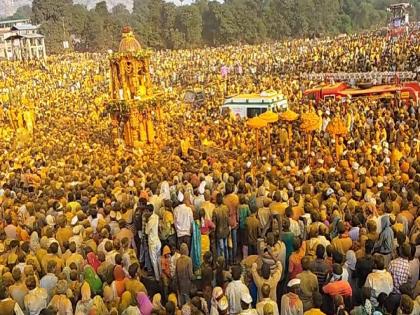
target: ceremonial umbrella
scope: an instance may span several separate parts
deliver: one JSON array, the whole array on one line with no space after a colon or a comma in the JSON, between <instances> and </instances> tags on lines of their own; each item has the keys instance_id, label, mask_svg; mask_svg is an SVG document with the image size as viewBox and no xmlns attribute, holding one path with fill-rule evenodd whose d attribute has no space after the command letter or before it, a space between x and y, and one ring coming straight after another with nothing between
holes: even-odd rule
<instances>
[{"instance_id":1,"label":"ceremonial umbrella","mask_svg":"<svg viewBox=\"0 0 420 315\"><path fill-rule=\"evenodd\" d=\"M291 122L295 121L299 118L299 114L289 109L286 110L278 115L280 120L287 122L288 128L289 141L291 141L292 135L292 127Z\"/></svg>"},{"instance_id":2,"label":"ceremonial umbrella","mask_svg":"<svg viewBox=\"0 0 420 315\"><path fill-rule=\"evenodd\" d=\"M267 111L260 115L259 114L259 118L260 118L268 123L273 123L277 122L279 118L278 115L279 114L274 113L271 111ZM271 140L271 128L268 128L268 136L269 146L270 156L272 155Z\"/></svg>"},{"instance_id":3,"label":"ceremonial umbrella","mask_svg":"<svg viewBox=\"0 0 420 315\"><path fill-rule=\"evenodd\" d=\"M328 133L329 133L334 137L335 141L335 144L336 156L338 162L340 158L340 155L338 149L338 136L343 136L347 135L348 131L346 127L344 122L338 117L336 115L329 123L326 129Z\"/></svg>"},{"instance_id":4,"label":"ceremonial umbrella","mask_svg":"<svg viewBox=\"0 0 420 315\"><path fill-rule=\"evenodd\" d=\"M289 109L286 110L278 115L280 120L284 121L287 123L288 131L288 139L289 137L288 145L286 153L287 154L286 159L287 160L289 159L289 155L290 143L292 139L292 122L297 120L299 118L299 114Z\"/></svg>"},{"instance_id":5,"label":"ceremonial umbrella","mask_svg":"<svg viewBox=\"0 0 420 315\"><path fill-rule=\"evenodd\" d=\"M250 119L247 121L247 126L251 128L255 129L256 133L256 143L257 157L257 161L258 159L259 151L259 147L258 130L261 128L266 127L268 123L264 120L259 117L255 117Z\"/></svg>"},{"instance_id":6,"label":"ceremonial umbrella","mask_svg":"<svg viewBox=\"0 0 420 315\"><path fill-rule=\"evenodd\" d=\"M307 133L308 137L308 145L307 149L308 153L308 157L310 156L311 148L312 137L313 131L314 131L320 128L322 124L322 120L317 114L313 112L309 112L301 115L301 121L302 119L301 128L302 130Z\"/></svg>"}]
</instances>

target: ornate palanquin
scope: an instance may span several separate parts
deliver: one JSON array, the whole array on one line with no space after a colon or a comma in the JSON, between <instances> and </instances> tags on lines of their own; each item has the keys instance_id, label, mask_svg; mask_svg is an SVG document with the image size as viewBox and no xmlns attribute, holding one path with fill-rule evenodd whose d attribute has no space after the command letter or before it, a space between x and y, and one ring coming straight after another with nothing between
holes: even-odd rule
<instances>
[{"instance_id":1,"label":"ornate palanquin","mask_svg":"<svg viewBox=\"0 0 420 315\"><path fill-rule=\"evenodd\" d=\"M132 147L144 142L152 143L155 135L151 112L158 107L159 98L160 94L154 91L150 75L150 63L151 51L142 48L129 27L123 29L122 39L119 46L119 51L111 54L110 59L110 76L109 97L110 101L106 104L107 112L111 117L113 129L113 138L122 138L127 146Z\"/></svg>"}]
</instances>

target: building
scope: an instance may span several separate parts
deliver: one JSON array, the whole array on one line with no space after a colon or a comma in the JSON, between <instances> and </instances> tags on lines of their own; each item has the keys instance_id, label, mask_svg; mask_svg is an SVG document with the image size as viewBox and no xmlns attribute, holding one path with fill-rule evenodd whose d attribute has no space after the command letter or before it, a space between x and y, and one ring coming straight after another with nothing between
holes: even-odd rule
<instances>
[{"instance_id":1,"label":"building","mask_svg":"<svg viewBox=\"0 0 420 315\"><path fill-rule=\"evenodd\" d=\"M0 22L0 58L11 60L25 60L42 59L46 57L46 52L45 47L44 36L39 33L39 26L33 25L29 23L29 20L10 20L6 21Z\"/></svg>"}]
</instances>

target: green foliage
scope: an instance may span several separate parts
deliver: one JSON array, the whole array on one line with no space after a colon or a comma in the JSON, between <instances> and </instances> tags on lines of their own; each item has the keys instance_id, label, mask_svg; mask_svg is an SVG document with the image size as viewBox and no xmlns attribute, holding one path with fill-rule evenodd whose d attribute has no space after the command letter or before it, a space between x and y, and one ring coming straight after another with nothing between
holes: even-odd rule
<instances>
[{"instance_id":1,"label":"green foliage","mask_svg":"<svg viewBox=\"0 0 420 315\"><path fill-rule=\"evenodd\" d=\"M159 49L175 49L195 47L206 45L217 45L241 43L257 43L269 40L279 40L292 37L307 37L348 33L385 26L388 18L386 9L394 0L227 0L223 2L206 0L196 0L193 4L178 6L163 0L134 0L133 12L131 14L124 5L118 5L109 11L105 1L99 2L94 9L90 10L81 5L73 5L72 0L33 0L33 22L42 24L42 30L45 35L49 52L60 52L62 45L62 41L72 39L78 41L74 48L80 50L94 51L117 50L121 35L121 29L126 25L131 25L138 39L143 46ZM413 7L410 13L412 20L420 17L420 0L411 0ZM27 13L27 8L18 12L23 15Z\"/></svg>"}]
</instances>

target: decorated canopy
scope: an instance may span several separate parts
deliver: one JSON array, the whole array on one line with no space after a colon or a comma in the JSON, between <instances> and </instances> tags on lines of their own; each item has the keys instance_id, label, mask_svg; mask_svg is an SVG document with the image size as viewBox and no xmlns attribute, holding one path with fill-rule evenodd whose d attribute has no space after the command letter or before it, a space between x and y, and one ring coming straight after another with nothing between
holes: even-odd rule
<instances>
[{"instance_id":1,"label":"decorated canopy","mask_svg":"<svg viewBox=\"0 0 420 315\"><path fill-rule=\"evenodd\" d=\"M259 117L255 117L250 119L247 121L247 126L251 128L258 129L262 128L267 126L268 122L264 120Z\"/></svg>"},{"instance_id":2,"label":"decorated canopy","mask_svg":"<svg viewBox=\"0 0 420 315\"><path fill-rule=\"evenodd\" d=\"M287 109L287 110L283 112L278 115L280 120L285 121L294 121L298 119L299 117L299 115L295 112L289 109Z\"/></svg>"},{"instance_id":3,"label":"decorated canopy","mask_svg":"<svg viewBox=\"0 0 420 315\"><path fill-rule=\"evenodd\" d=\"M301 119L302 121L301 125L301 129L306 132L311 132L320 128L322 124L322 119L317 115L313 112L308 112L310 113L305 113L301 115Z\"/></svg>"},{"instance_id":4,"label":"decorated canopy","mask_svg":"<svg viewBox=\"0 0 420 315\"><path fill-rule=\"evenodd\" d=\"M259 114L259 118L260 118L268 123L272 123L277 122L279 118L278 115L279 114L276 114L271 111L267 111L260 115Z\"/></svg>"},{"instance_id":5,"label":"decorated canopy","mask_svg":"<svg viewBox=\"0 0 420 315\"><path fill-rule=\"evenodd\" d=\"M135 37L130 27L127 26L123 28L123 30L122 39L119 46L119 52L136 52L142 49L140 44Z\"/></svg>"},{"instance_id":6,"label":"decorated canopy","mask_svg":"<svg viewBox=\"0 0 420 315\"><path fill-rule=\"evenodd\" d=\"M338 117L336 117L332 119L328 125L326 130L332 135L346 135L348 132L347 127L346 129L345 123Z\"/></svg>"}]
</instances>

